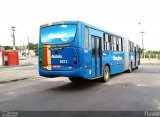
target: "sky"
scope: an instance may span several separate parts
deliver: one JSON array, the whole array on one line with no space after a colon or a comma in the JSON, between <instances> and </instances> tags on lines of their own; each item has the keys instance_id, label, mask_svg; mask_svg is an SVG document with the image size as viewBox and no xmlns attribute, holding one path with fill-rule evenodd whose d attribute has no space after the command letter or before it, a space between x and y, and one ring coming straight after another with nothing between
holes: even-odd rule
<instances>
[{"instance_id":1,"label":"sky","mask_svg":"<svg viewBox=\"0 0 160 117\"><path fill-rule=\"evenodd\" d=\"M142 36L140 32L144 30L144 48L147 50L160 50L160 45L159 47L160 39L159 29L160 27L160 12L159 14L160 9L159 5L160 1L158 0L91 0L38 0L40 1L34 0L1 0L0 5L0 45L8 45L12 46L13 44L11 35L12 31L11 30L11 26L16 26L15 30L16 45L26 45L28 42L28 37L30 42L37 43L39 38L39 29L40 25L51 22L70 20L74 20L83 21L87 23L108 31L121 35L128 38L141 46L142 44Z\"/></svg>"}]
</instances>

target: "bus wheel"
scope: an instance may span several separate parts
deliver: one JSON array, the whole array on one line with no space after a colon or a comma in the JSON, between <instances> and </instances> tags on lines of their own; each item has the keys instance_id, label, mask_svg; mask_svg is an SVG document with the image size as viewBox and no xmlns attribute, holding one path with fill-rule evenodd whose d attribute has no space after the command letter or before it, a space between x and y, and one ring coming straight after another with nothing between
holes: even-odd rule
<instances>
[{"instance_id":1,"label":"bus wheel","mask_svg":"<svg viewBox=\"0 0 160 117\"><path fill-rule=\"evenodd\" d=\"M128 73L131 73L132 71L132 62L131 65L129 67Z\"/></svg>"},{"instance_id":2,"label":"bus wheel","mask_svg":"<svg viewBox=\"0 0 160 117\"><path fill-rule=\"evenodd\" d=\"M110 76L110 70L108 66L105 66L104 69L104 75L102 79L102 82L107 82L109 80Z\"/></svg>"},{"instance_id":3,"label":"bus wheel","mask_svg":"<svg viewBox=\"0 0 160 117\"><path fill-rule=\"evenodd\" d=\"M69 80L73 82L81 82L82 80L82 78L70 77L69 76Z\"/></svg>"}]
</instances>

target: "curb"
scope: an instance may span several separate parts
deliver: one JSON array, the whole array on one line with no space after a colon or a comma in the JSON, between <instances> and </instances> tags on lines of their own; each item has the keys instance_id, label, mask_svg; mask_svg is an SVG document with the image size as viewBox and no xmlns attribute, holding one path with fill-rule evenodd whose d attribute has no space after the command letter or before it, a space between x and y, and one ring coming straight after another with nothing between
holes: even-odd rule
<instances>
[{"instance_id":1,"label":"curb","mask_svg":"<svg viewBox=\"0 0 160 117\"><path fill-rule=\"evenodd\" d=\"M20 65L8 66L0 66L0 69L4 68L8 68L19 67L30 66L35 64L23 64L25 65Z\"/></svg>"},{"instance_id":2,"label":"curb","mask_svg":"<svg viewBox=\"0 0 160 117\"><path fill-rule=\"evenodd\" d=\"M142 63L139 65L160 65L160 63Z\"/></svg>"},{"instance_id":3,"label":"curb","mask_svg":"<svg viewBox=\"0 0 160 117\"><path fill-rule=\"evenodd\" d=\"M3 84L15 82L22 80L31 79L39 78L41 76L37 75L39 76L32 76L25 78L13 79L4 81L0 81L0 84Z\"/></svg>"},{"instance_id":4,"label":"curb","mask_svg":"<svg viewBox=\"0 0 160 117\"><path fill-rule=\"evenodd\" d=\"M0 81L0 84L4 84L14 82L27 79L29 78L22 78L20 79L16 79L3 81Z\"/></svg>"}]
</instances>

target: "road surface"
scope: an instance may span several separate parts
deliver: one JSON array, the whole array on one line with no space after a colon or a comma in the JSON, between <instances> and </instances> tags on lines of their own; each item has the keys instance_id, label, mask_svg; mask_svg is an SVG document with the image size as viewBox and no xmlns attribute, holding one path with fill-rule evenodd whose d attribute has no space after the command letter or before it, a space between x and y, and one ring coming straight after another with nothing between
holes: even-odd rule
<instances>
[{"instance_id":1,"label":"road surface","mask_svg":"<svg viewBox=\"0 0 160 117\"><path fill-rule=\"evenodd\" d=\"M108 83L102 83L96 80L88 82L78 83L72 83L66 78L61 77L52 79L40 77L35 74L35 76L31 78L11 83L0 84L0 110L21 111L147 111L145 110L154 111L160 111L160 65L141 65L138 70L135 70L131 73L123 73L116 75L112 76ZM29 68L31 71L37 68L33 66L33 68Z\"/></svg>"}]
</instances>

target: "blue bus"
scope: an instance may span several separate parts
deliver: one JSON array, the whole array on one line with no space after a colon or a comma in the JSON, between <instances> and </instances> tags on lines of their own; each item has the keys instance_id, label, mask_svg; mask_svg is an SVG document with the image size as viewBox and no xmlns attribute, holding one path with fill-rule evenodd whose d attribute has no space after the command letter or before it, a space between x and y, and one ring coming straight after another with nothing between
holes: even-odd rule
<instances>
[{"instance_id":1,"label":"blue bus","mask_svg":"<svg viewBox=\"0 0 160 117\"><path fill-rule=\"evenodd\" d=\"M135 68L137 69L140 62L140 47L128 39L113 33L101 29L90 25L80 21L64 21L60 22L56 22L45 24L40 26L40 30L39 47L38 46L39 54L38 52L39 60L39 72L40 76L49 77L53 77L62 76L69 77L70 80L74 82L78 82L84 79L88 79L90 80L100 78L104 82L108 81L111 75L119 73L126 71L131 72Z\"/></svg>"}]
</instances>

